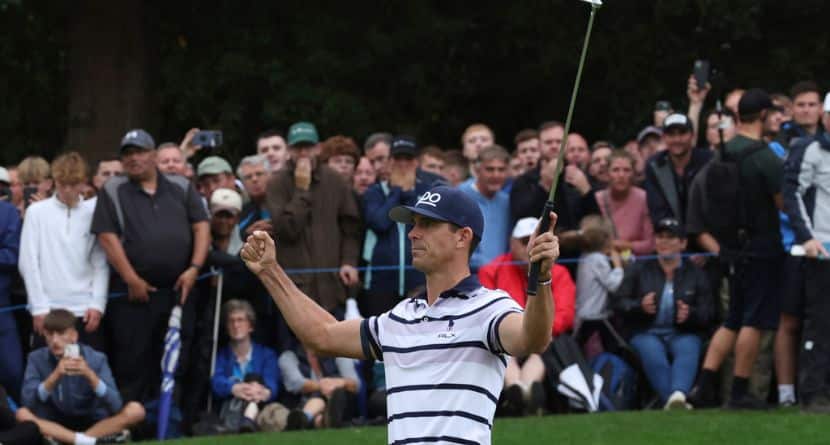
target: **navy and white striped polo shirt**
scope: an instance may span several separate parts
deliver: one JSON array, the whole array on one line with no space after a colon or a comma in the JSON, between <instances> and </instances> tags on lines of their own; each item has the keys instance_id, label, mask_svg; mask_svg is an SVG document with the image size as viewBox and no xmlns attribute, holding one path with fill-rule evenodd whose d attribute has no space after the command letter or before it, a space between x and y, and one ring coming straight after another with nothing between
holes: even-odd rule
<instances>
[{"instance_id":1,"label":"navy and white striped polo shirt","mask_svg":"<svg viewBox=\"0 0 830 445\"><path fill-rule=\"evenodd\" d=\"M384 361L387 388L388 440L390 444L440 443L463 444L490 444L492 423L506 368L506 355L498 334L499 325L506 315L515 312L521 313L522 309L505 291L482 288L475 276L469 276L449 290L442 293L432 306L427 305L425 295L404 300L389 312L363 320L361 338L365 356Z\"/></svg>"}]
</instances>

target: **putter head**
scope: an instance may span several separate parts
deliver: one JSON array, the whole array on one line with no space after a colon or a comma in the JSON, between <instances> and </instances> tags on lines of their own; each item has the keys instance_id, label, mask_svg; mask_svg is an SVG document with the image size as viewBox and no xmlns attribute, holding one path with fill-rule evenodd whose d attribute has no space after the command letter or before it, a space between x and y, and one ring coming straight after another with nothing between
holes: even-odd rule
<instances>
[{"instance_id":1,"label":"putter head","mask_svg":"<svg viewBox=\"0 0 830 445\"><path fill-rule=\"evenodd\" d=\"M581 0L583 1L591 4L593 8L594 7L601 7L602 5L602 0Z\"/></svg>"}]
</instances>

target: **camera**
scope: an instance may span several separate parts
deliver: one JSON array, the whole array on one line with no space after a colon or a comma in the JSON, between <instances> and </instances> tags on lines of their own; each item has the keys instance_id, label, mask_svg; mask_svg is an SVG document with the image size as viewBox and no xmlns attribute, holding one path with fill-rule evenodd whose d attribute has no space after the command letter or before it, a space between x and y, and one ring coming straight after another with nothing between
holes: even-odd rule
<instances>
[{"instance_id":1,"label":"camera","mask_svg":"<svg viewBox=\"0 0 830 445\"><path fill-rule=\"evenodd\" d=\"M223 143L223 135L221 131L215 130L202 130L195 133L191 141L192 145L200 146L203 148L215 148L221 146Z\"/></svg>"}]
</instances>

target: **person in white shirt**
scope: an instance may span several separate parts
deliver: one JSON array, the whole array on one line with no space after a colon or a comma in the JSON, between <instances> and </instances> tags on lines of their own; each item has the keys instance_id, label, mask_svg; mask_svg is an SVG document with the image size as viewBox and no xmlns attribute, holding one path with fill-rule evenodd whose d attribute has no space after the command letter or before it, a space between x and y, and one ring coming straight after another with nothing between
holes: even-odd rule
<instances>
[{"instance_id":1,"label":"person in white shirt","mask_svg":"<svg viewBox=\"0 0 830 445\"><path fill-rule=\"evenodd\" d=\"M90 232L90 228L96 199L83 200L81 190L88 178L87 163L77 152L70 152L60 156L51 164L52 175L56 184L55 193L52 197L32 204L27 210L22 232L18 267L24 280L35 332L43 336L43 320L51 309L67 309L78 318L78 331L81 335L81 341L100 351L103 345L98 329L106 304L109 276L105 253ZM35 345L43 345L45 340L36 334Z\"/></svg>"},{"instance_id":2,"label":"person in white shirt","mask_svg":"<svg viewBox=\"0 0 830 445\"><path fill-rule=\"evenodd\" d=\"M469 258L484 231L484 219L477 203L461 190L440 186L425 192L415 205L394 207L389 213L390 219L413 225L407 237L412 241L413 266L426 274L426 290L415 297L402 300L395 308L376 317L339 321L299 290L277 261L277 248L266 232L255 231L242 249L242 258L268 289L290 327L305 346L316 354L385 361L389 443L490 443L493 417L503 384L507 355L523 356L544 351L549 345L554 312L549 271L559 254L558 240L553 234L556 217L551 211L551 231L530 238L528 249L530 262L541 261L538 296L529 298L524 311L505 291L484 288L470 272Z\"/></svg>"}]
</instances>

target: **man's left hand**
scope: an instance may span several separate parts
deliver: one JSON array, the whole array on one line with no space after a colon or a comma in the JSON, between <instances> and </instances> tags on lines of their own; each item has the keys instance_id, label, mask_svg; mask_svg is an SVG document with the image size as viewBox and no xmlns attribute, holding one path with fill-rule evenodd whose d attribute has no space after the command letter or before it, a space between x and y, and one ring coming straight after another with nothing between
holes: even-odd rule
<instances>
[{"instance_id":1,"label":"man's left hand","mask_svg":"<svg viewBox=\"0 0 830 445\"><path fill-rule=\"evenodd\" d=\"M359 276L358 272L356 268L347 264L345 264L340 267L339 274L341 280L345 286L350 287L356 285L359 281Z\"/></svg>"},{"instance_id":2,"label":"man's left hand","mask_svg":"<svg viewBox=\"0 0 830 445\"><path fill-rule=\"evenodd\" d=\"M195 283L198 276L198 270L194 267L188 267L178 278L173 289L180 292L181 296L179 304L184 305Z\"/></svg>"},{"instance_id":3,"label":"man's left hand","mask_svg":"<svg viewBox=\"0 0 830 445\"><path fill-rule=\"evenodd\" d=\"M95 332L98 328L102 317L102 313L96 309L88 308L83 320L85 324L85 330L87 333L91 333Z\"/></svg>"},{"instance_id":4,"label":"man's left hand","mask_svg":"<svg viewBox=\"0 0 830 445\"><path fill-rule=\"evenodd\" d=\"M677 324L683 324L688 320L690 309L688 304L681 300L677 300L677 304L676 317Z\"/></svg>"},{"instance_id":5,"label":"man's left hand","mask_svg":"<svg viewBox=\"0 0 830 445\"><path fill-rule=\"evenodd\" d=\"M550 227L548 231L542 234L534 233L531 238L528 244L529 261L533 263L541 260L539 280L546 280L550 278L550 272L553 265L559 256L559 242L558 237L554 235L554 231L558 217L556 213L550 212L549 216L550 220Z\"/></svg>"}]
</instances>

